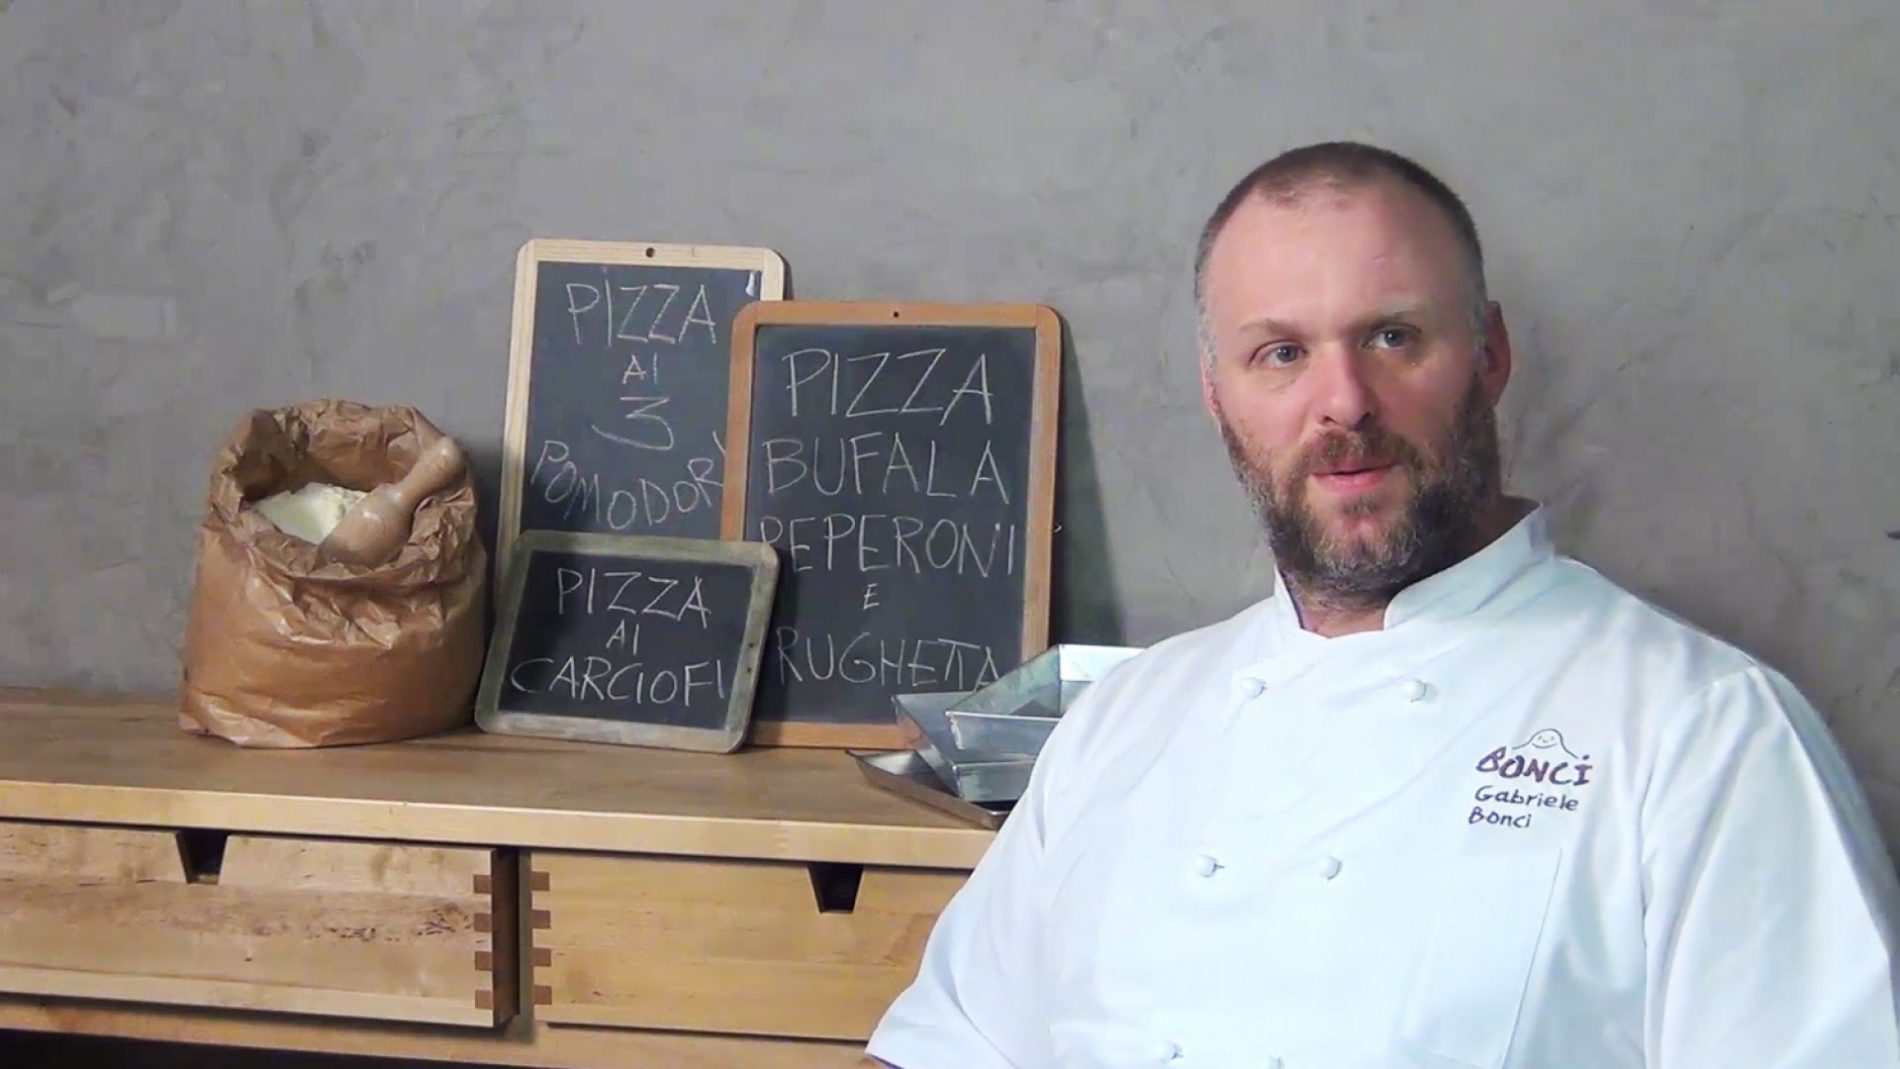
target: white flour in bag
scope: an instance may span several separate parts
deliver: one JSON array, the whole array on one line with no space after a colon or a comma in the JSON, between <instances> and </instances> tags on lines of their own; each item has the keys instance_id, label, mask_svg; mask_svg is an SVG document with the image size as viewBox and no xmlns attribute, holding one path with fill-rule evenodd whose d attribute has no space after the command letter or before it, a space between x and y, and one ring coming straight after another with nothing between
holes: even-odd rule
<instances>
[{"instance_id":1,"label":"white flour in bag","mask_svg":"<svg viewBox=\"0 0 1900 1069\"><path fill-rule=\"evenodd\" d=\"M365 496L365 492L313 481L294 491L279 492L257 502L255 507L280 530L314 544L321 542L353 506Z\"/></svg>"}]
</instances>

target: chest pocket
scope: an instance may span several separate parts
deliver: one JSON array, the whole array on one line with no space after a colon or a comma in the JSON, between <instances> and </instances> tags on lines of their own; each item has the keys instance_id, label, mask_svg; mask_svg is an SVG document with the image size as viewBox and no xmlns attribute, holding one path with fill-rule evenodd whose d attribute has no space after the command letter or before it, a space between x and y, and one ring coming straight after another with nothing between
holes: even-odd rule
<instances>
[{"instance_id":1,"label":"chest pocket","mask_svg":"<svg viewBox=\"0 0 1900 1069\"><path fill-rule=\"evenodd\" d=\"M1545 849L1464 855L1451 862L1444 877L1428 881L1436 893L1429 909L1421 958L1401 1013L1397 1040L1408 1053L1429 1055L1418 1062L1451 1069L1502 1069L1516 1028L1550 902L1561 850Z\"/></svg>"}]
</instances>

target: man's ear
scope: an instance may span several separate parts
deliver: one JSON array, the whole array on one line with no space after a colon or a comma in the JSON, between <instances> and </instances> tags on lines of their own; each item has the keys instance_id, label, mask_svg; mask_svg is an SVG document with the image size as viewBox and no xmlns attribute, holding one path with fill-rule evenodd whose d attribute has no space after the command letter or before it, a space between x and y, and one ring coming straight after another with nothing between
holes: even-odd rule
<instances>
[{"instance_id":1,"label":"man's ear","mask_svg":"<svg viewBox=\"0 0 1900 1069\"><path fill-rule=\"evenodd\" d=\"M1514 361L1509 334L1501 306L1498 302L1488 302L1486 311L1479 372L1487 401L1494 407L1499 403L1510 378Z\"/></svg>"},{"instance_id":2,"label":"man's ear","mask_svg":"<svg viewBox=\"0 0 1900 1069\"><path fill-rule=\"evenodd\" d=\"M1219 421L1219 410L1213 380L1213 368L1211 356L1205 349L1200 349L1197 354L1199 358L1202 397L1204 408L1210 418L1218 425Z\"/></svg>"}]
</instances>

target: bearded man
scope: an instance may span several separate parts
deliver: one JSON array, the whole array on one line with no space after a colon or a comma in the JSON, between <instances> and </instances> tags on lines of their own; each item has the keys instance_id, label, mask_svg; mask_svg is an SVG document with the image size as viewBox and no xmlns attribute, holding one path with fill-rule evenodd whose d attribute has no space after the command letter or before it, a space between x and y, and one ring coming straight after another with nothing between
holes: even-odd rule
<instances>
[{"instance_id":1,"label":"bearded man","mask_svg":"<svg viewBox=\"0 0 1900 1069\"><path fill-rule=\"evenodd\" d=\"M1655 1069L1900 1067L1893 943L1894 875L1855 780L1813 707L1772 667L1642 601L1553 549L1539 505L1504 493L1494 413L1513 366L1503 313L1487 296L1479 236L1461 200L1417 163L1371 145L1331 143L1300 148L1263 164L1234 188L1205 225L1196 267L1205 402L1272 545L1278 575L1273 595L1229 620L1159 643L1094 686L1049 740L1023 799L931 936L918 978L885 1014L867 1053L902 1069L1244 1066L1272 1069Z\"/></svg>"}]
</instances>

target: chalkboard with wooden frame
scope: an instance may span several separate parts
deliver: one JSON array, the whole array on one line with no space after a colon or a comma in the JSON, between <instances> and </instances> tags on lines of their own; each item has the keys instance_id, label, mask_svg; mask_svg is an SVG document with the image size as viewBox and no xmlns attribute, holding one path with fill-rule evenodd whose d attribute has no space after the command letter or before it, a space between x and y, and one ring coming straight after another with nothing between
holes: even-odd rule
<instances>
[{"instance_id":1,"label":"chalkboard with wooden frame","mask_svg":"<svg viewBox=\"0 0 1900 1069\"><path fill-rule=\"evenodd\" d=\"M476 721L486 732L728 753L742 745L750 719L764 635L778 571L778 558L768 546L745 542L532 531L520 535L504 583L476 705Z\"/></svg>"},{"instance_id":2,"label":"chalkboard with wooden frame","mask_svg":"<svg viewBox=\"0 0 1900 1069\"><path fill-rule=\"evenodd\" d=\"M538 239L525 243L517 256L497 557L506 567L515 537L524 530L717 538L720 524L732 325L740 309L756 301L777 301L783 295L784 263L774 251L755 247Z\"/></svg>"},{"instance_id":3,"label":"chalkboard with wooden frame","mask_svg":"<svg viewBox=\"0 0 1900 1069\"><path fill-rule=\"evenodd\" d=\"M977 690L1047 647L1061 328L1055 313L1041 305L785 301L747 306L734 326L723 537L771 544L781 556L780 578L760 673L751 740L763 744L865 748L902 746L890 698L904 692Z\"/></svg>"}]
</instances>

